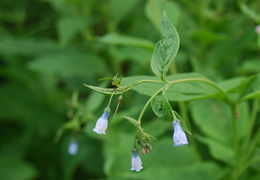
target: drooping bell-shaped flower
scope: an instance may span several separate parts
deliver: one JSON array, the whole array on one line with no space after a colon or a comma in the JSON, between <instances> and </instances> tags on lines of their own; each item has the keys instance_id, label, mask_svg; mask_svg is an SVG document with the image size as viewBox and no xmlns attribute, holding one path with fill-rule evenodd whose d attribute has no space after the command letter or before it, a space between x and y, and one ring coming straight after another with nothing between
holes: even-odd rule
<instances>
[{"instance_id":1,"label":"drooping bell-shaped flower","mask_svg":"<svg viewBox=\"0 0 260 180\"><path fill-rule=\"evenodd\" d=\"M180 122L178 119L177 121L175 121L173 122L174 130L173 136L174 146L180 146L187 145L188 143L186 135L181 127Z\"/></svg>"},{"instance_id":2,"label":"drooping bell-shaped flower","mask_svg":"<svg viewBox=\"0 0 260 180\"><path fill-rule=\"evenodd\" d=\"M108 124L108 120L109 114L107 110L105 109L104 113L102 115L97 121L94 129L92 130L98 134L106 134L106 132L105 132L107 128Z\"/></svg>"},{"instance_id":3,"label":"drooping bell-shaped flower","mask_svg":"<svg viewBox=\"0 0 260 180\"><path fill-rule=\"evenodd\" d=\"M134 171L139 172L142 168L143 170L141 159L138 154L136 150L134 150L133 153L131 160L131 170Z\"/></svg>"},{"instance_id":4,"label":"drooping bell-shaped flower","mask_svg":"<svg viewBox=\"0 0 260 180\"><path fill-rule=\"evenodd\" d=\"M71 155L76 155L78 151L78 143L75 141L71 141L68 148L68 153Z\"/></svg>"}]
</instances>

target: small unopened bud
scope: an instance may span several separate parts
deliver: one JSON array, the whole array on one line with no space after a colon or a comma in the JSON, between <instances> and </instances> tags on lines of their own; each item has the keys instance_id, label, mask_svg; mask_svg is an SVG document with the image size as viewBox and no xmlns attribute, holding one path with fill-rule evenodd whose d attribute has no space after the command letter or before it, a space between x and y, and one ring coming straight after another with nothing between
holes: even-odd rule
<instances>
[{"instance_id":1,"label":"small unopened bud","mask_svg":"<svg viewBox=\"0 0 260 180\"><path fill-rule=\"evenodd\" d=\"M152 150L152 146L151 145L147 143L146 145L142 147L142 154L147 154L151 151L149 150Z\"/></svg>"},{"instance_id":2,"label":"small unopened bud","mask_svg":"<svg viewBox=\"0 0 260 180\"><path fill-rule=\"evenodd\" d=\"M145 147L143 147L142 150L142 154L147 154L149 152L147 148Z\"/></svg>"}]
</instances>

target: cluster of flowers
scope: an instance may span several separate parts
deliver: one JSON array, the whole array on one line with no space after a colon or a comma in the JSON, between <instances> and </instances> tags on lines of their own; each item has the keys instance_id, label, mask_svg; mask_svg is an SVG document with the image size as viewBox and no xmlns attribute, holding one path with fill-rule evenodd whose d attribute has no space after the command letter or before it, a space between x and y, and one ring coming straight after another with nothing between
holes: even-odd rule
<instances>
[{"instance_id":1,"label":"cluster of flowers","mask_svg":"<svg viewBox=\"0 0 260 180\"><path fill-rule=\"evenodd\" d=\"M178 120L174 120L173 124L174 128L174 131L173 136L174 146L180 146L187 145L188 143L186 135L183 130L180 124L180 121ZM109 113L107 109L107 107L104 112L100 118L98 119L94 128L93 131L98 134L106 134L106 130L108 126L108 123ZM131 160L131 170L134 171L139 172L142 168L143 170L141 159L136 150L136 148L134 148ZM71 152L71 148L73 153L74 151L75 146L72 142L69 149L69 152Z\"/></svg>"}]
</instances>

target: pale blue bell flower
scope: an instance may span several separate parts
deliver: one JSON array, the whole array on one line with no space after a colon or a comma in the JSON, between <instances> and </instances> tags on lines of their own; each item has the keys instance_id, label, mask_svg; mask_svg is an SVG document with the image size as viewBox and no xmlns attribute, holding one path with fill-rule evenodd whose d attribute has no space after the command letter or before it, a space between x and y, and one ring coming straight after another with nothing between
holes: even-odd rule
<instances>
[{"instance_id":1,"label":"pale blue bell flower","mask_svg":"<svg viewBox=\"0 0 260 180\"><path fill-rule=\"evenodd\" d=\"M178 119L177 121L175 121L173 122L174 130L173 136L174 146L180 146L187 145L188 143L186 135L181 127L180 122Z\"/></svg>"},{"instance_id":2,"label":"pale blue bell flower","mask_svg":"<svg viewBox=\"0 0 260 180\"><path fill-rule=\"evenodd\" d=\"M131 170L134 171L139 172L142 168L143 170L141 159L138 154L136 150L134 150L133 153L131 160Z\"/></svg>"},{"instance_id":3,"label":"pale blue bell flower","mask_svg":"<svg viewBox=\"0 0 260 180\"><path fill-rule=\"evenodd\" d=\"M75 141L71 141L68 148L68 153L71 155L76 155L78 151L78 143Z\"/></svg>"},{"instance_id":4,"label":"pale blue bell flower","mask_svg":"<svg viewBox=\"0 0 260 180\"><path fill-rule=\"evenodd\" d=\"M95 127L95 128L92 130L98 134L106 134L106 132L105 132L108 126L108 120L109 114L107 110L105 110L101 117L97 120Z\"/></svg>"}]
</instances>

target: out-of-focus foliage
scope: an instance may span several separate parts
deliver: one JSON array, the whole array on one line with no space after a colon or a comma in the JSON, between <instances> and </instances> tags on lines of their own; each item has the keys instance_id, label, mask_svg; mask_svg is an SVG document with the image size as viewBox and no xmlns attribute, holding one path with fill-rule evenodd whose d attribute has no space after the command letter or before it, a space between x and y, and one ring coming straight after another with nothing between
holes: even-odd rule
<instances>
[{"instance_id":1,"label":"out-of-focus foliage","mask_svg":"<svg viewBox=\"0 0 260 180\"><path fill-rule=\"evenodd\" d=\"M231 138L231 115L227 105L215 99L199 100L208 97L221 97L216 89L200 83L176 85L171 87L167 93L173 107L183 118L193 135L187 135L191 143L185 147L174 148L172 141L172 127L170 122L157 118L150 109L145 113L142 124L146 132L158 139L152 142L153 149L148 155L141 155L145 169L138 173L130 172L131 153L136 129L124 116L137 117L146 101L161 85L147 84L134 87L134 91L125 94L117 115L110 121L106 136L98 136L92 132L96 120L103 112L109 98L84 87L84 83L105 87L112 87L107 80L100 82L100 78L111 77L117 73L132 77L122 78L122 84L127 85L142 79L154 78L145 75L153 75L150 64L155 43L161 38L159 25L164 10L179 33L180 43L179 51L170 69L169 81L187 77L207 77L215 81L235 100L251 100L241 103L238 107L240 114L237 125L239 141L246 139L249 133L252 105L251 98L260 98L260 53L260 35L256 33L255 28L260 22L260 0L193 0L77 0L0 0L0 153L0 180L20 180L37 179L41 180L62 179L220 179L226 178L235 161ZM258 145L249 166L241 170L240 179L260 179L259 166L260 153L259 138L254 141ZM74 156L69 156L67 149L72 138L76 138L79 145L79 152ZM259 114L256 114L255 128L252 128L252 139L260 137L255 135L259 128ZM79 104L69 101L73 92L79 92ZM70 119L76 107L80 109L78 119ZM247 149L242 148L240 154L247 154ZM115 99L111 108L116 109Z\"/></svg>"}]
</instances>

